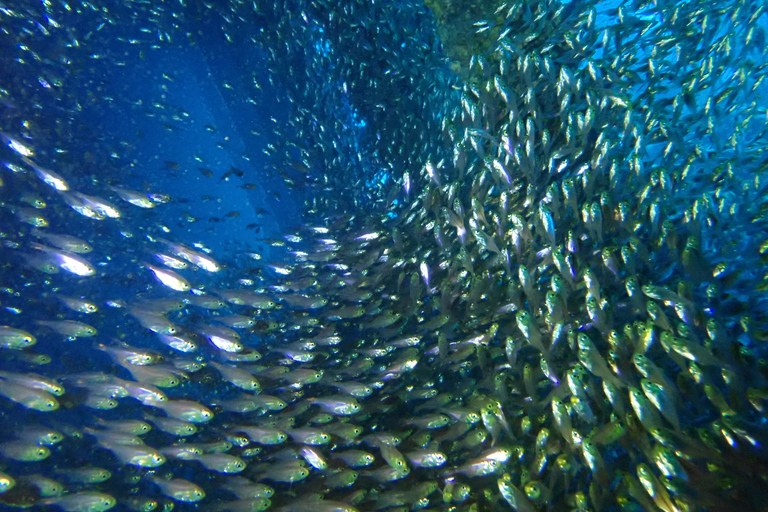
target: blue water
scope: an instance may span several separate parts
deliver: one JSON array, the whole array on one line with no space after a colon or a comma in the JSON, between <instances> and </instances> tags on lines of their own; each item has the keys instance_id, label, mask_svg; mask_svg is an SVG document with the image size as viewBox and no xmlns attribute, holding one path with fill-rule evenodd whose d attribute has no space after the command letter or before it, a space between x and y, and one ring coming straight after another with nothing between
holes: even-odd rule
<instances>
[{"instance_id":1,"label":"blue water","mask_svg":"<svg viewBox=\"0 0 768 512\"><path fill-rule=\"evenodd\" d=\"M323 347L320 366L360 361L356 349L419 330L445 310L455 313L443 331L452 343L483 330L497 307L517 292L504 289L511 281L487 250L474 252L477 274L467 279L457 253L453 227L407 232L424 219L442 220L444 203L424 170L427 163L440 167L444 186L450 183L448 171L463 151L470 164L452 192L470 218L469 189L476 190L479 171L497 156L473 154L466 128L491 138L479 121L467 121L461 100L475 102L493 92L480 80L468 94L439 43L434 17L421 3L368 1L330 6L320 2L285 1L271 4L185 1L90 3L11 2L0 8L0 132L34 148L34 161L65 176L72 190L108 199L121 209L121 219L97 221L75 214L51 188L40 182L6 141L0 148L2 187L0 191L0 323L36 333L34 352L50 355L53 361L40 367L22 361L12 350L0 351L0 371L38 372L61 379L78 372L107 371L126 380L131 375L93 345L126 343L176 356L128 313L130 306L147 299L178 297L159 284L147 269L166 239L209 253L223 266L215 275L192 267L181 272L199 294L221 289L253 289L277 294L281 267L302 260L299 250L317 251L307 226L328 225L331 231L321 236L344 243L348 266L305 265L295 278L334 275L311 292L334 297L344 279L366 275L364 245L346 231L348 223L365 233L376 229L387 242L367 265L378 270L393 262L361 319L335 323L345 342L339 349ZM757 331L765 322L766 297L746 286L765 278L765 260L756 250L766 238L762 189L753 179L764 171L754 147L764 134L765 82L749 94L742 91L732 99L739 108L754 100L759 115L739 127L744 145L727 145L737 115L707 133L683 133L702 155L686 180L674 174L679 210L666 203L673 194L659 186L653 192L680 230L680 249L693 224L683 222L693 197L707 199L700 254L709 263L726 262L737 288L724 294L725 313L713 305L701 313L727 321L726 334L740 333L736 318L749 311ZM37 473L55 477L57 469L102 463L116 472L112 480L95 488L115 495L122 502L113 510L126 510L125 497L135 494L159 497L158 488L141 477L147 472L122 464L75 431L104 419L144 418L150 412L136 400L122 398L115 410L97 411L81 405L86 392L70 385L55 415L44 415L0 398L0 444L33 423L63 430L68 437L47 461L29 463L1 460L0 470L16 476ZM416 414L414 405L403 400L412 387L446 389L463 398L486 385L483 364L434 372L436 332L427 332L419 375L401 386L396 377L361 422L371 430L406 430L399 413ZM84 279L62 271L52 276L28 266L35 230L18 219L22 193L43 196L50 232L71 234L90 242L94 251L83 256L96 267L97 277ZM266 368L287 364L270 349L318 332L294 327L305 312L284 302L268 313L230 305L224 312L251 314L275 327L244 334L244 345L267 354ZM171 399L191 398L210 405L242 394L208 366L177 387L165 390ZM623 141L612 150L626 158L610 180L643 183L665 157L666 148L656 144L635 149ZM196 465L171 460L158 472L204 484L208 497L199 510L233 496L220 488L221 477ZM640 274L651 282L684 281L688 276L663 244L649 245L652 253ZM35 323L42 319L79 320L98 327L97 338L69 340ZM146 211L120 201L108 186L168 195L169 201ZM213 322L221 313L190 307L167 314L170 320L192 331ZM703 399L683 405L687 426L711 425L721 414ZM367 328L378 312L412 298L402 322L391 331ZM216 421L192 440L202 443L219 440L239 415L217 412ZM84 296L99 304L100 311L87 317L63 308L56 295ZM473 496L487 508L500 503L495 475L474 484ZM277 484L279 505L323 488L320 476L305 487ZM614 447L604 451L606 462L634 471L636 448ZM489 351L504 379L516 380L499 337ZM654 115L664 118L681 85L654 94ZM404 255L389 227L413 214L417 221L399 228L413 236ZM452 474L420 469L403 486L436 479L443 490ZM754 343L754 332L736 337L734 346L764 356L764 344ZM619 98L643 103L646 84L640 76ZM142 438L149 446L165 446L180 440L155 430ZM276 384L271 391L299 399L329 390L320 387L298 392ZM442 289L419 295L426 268L442 281ZM604 3L596 26L616 25L615 2ZM495 215L499 201L499 187L487 187L485 215ZM663 20L646 8L633 19L655 30ZM739 63L724 65L712 87L725 88ZM196 361L223 360L203 340ZM710 94L706 89L679 110L690 115ZM504 335L520 336L512 316L501 323ZM752 457L763 461L762 447L738 441ZM708 278L695 277L692 294L700 300ZM517 404L507 410L517 430L524 410ZM615 188L621 196L606 201L634 198L643 191ZM653 49L640 46L634 56L639 62L650 59ZM296 232L306 239L284 249L285 236ZM359 18L369 24L349 34L346 22ZM763 430L766 421L752 410L749 424ZM616 141L625 126L600 127ZM613 312L630 318L624 296ZM727 206L740 197L729 216L718 210L718 200ZM15 504L44 504L32 493ZM385 381L378 366L363 378ZM280 456L279 448L265 450L270 465ZM644 128L640 105L630 121ZM472 299L490 312L479 320ZM324 316L340 302L306 314ZM759 47L744 52L752 60L764 55ZM680 358L663 367L681 373ZM577 331L597 335L591 322ZM175 503L176 510L194 510L196 505ZM733 27L723 25L711 37L720 37ZM735 165L727 171L717 166L727 158ZM441 497L434 493L430 506L442 507ZM452 146L451 135L464 140L462 148ZM644 217L636 232L647 236ZM403 190L406 172L413 190ZM591 481L582 466L579 481ZM457 449L461 464L471 457ZM613 480L611 490L626 492ZM328 494L338 500L347 490ZM755 26L766 28L764 14ZM401 407L389 415L389 404Z\"/></svg>"}]
</instances>

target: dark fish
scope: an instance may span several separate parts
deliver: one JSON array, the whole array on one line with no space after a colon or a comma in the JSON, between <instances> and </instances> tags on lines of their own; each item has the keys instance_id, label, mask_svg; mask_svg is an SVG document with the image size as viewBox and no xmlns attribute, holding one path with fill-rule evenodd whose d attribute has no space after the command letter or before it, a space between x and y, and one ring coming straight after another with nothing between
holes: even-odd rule
<instances>
[{"instance_id":1,"label":"dark fish","mask_svg":"<svg viewBox=\"0 0 768 512\"><path fill-rule=\"evenodd\" d=\"M242 177L244 176L244 172L242 170L238 169L231 165L230 169L225 172L222 176L219 181L220 182L228 178L229 176L234 175L238 177Z\"/></svg>"}]
</instances>

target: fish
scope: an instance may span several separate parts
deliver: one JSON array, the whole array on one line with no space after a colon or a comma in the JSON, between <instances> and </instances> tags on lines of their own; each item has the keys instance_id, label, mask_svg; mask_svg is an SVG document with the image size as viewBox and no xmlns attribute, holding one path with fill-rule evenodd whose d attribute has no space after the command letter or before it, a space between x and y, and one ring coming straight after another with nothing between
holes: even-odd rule
<instances>
[{"instance_id":1,"label":"fish","mask_svg":"<svg viewBox=\"0 0 768 512\"><path fill-rule=\"evenodd\" d=\"M718 510L763 508L768 366L766 144L766 9L758 0L731 2L498 2L336 2L300 0L289 2L100 5L47 2L2 8L8 75L1 88L0 362L1 502L4 507L82 511L167 509L317 511L392 510ZM234 115L212 122L210 104ZM186 65L204 64L205 73L184 73ZM222 28L218 39L205 24Z\"/></svg>"},{"instance_id":2,"label":"fish","mask_svg":"<svg viewBox=\"0 0 768 512\"><path fill-rule=\"evenodd\" d=\"M131 204L145 209L154 208L157 204L149 195L144 193L119 187L110 187L112 191L116 193L123 200Z\"/></svg>"},{"instance_id":3,"label":"fish","mask_svg":"<svg viewBox=\"0 0 768 512\"><path fill-rule=\"evenodd\" d=\"M149 476L150 480L162 490L163 494L176 501L182 502L193 503L202 500L205 496L204 490L195 484L189 481L181 479L173 479L165 480L155 477Z\"/></svg>"},{"instance_id":4,"label":"fish","mask_svg":"<svg viewBox=\"0 0 768 512\"><path fill-rule=\"evenodd\" d=\"M59 507L67 512L101 512L112 509L117 503L116 499L112 496L104 493L87 491L83 491L74 493L45 499L43 503L49 505L54 505Z\"/></svg>"},{"instance_id":5,"label":"fish","mask_svg":"<svg viewBox=\"0 0 768 512\"><path fill-rule=\"evenodd\" d=\"M32 244L31 248L42 252L49 255L54 264L60 268L78 276L83 277L93 276L96 272L95 268L86 260L74 253L65 250L61 250L37 244Z\"/></svg>"},{"instance_id":6,"label":"fish","mask_svg":"<svg viewBox=\"0 0 768 512\"><path fill-rule=\"evenodd\" d=\"M165 269L148 264L145 264L146 268L150 271L157 281L169 288L176 291L183 292L189 291L191 287L187 280L177 273L171 270Z\"/></svg>"},{"instance_id":7,"label":"fish","mask_svg":"<svg viewBox=\"0 0 768 512\"><path fill-rule=\"evenodd\" d=\"M33 345L38 341L35 337L26 331L9 326L4 325L0 327L0 342L3 348L14 349L22 349Z\"/></svg>"},{"instance_id":8,"label":"fish","mask_svg":"<svg viewBox=\"0 0 768 512\"><path fill-rule=\"evenodd\" d=\"M16 384L10 381L4 380L0 382L0 395L27 408L43 412L54 411L59 408L59 403L54 396L43 390L37 389L20 384Z\"/></svg>"},{"instance_id":9,"label":"fish","mask_svg":"<svg viewBox=\"0 0 768 512\"><path fill-rule=\"evenodd\" d=\"M35 462L43 460L49 457L51 453L49 449L44 446L40 446L22 441L10 441L0 445L0 452L5 458L21 462Z\"/></svg>"}]
</instances>

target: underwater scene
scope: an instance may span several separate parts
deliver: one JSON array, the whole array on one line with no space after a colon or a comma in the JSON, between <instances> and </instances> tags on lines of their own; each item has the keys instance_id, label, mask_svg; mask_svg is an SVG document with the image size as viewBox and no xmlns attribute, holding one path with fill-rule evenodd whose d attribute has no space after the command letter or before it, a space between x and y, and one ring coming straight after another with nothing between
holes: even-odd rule
<instances>
[{"instance_id":1,"label":"underwater scene","mask_svg":"<svg viewBox=\"0 0 768 512\"><path fill-rule=\"evenodd\" d=\"M489 512L727 512L768 510L768 69L768 3L755 0L0 0L0 510L63 511Z\"/></svg>"}]
</instances>

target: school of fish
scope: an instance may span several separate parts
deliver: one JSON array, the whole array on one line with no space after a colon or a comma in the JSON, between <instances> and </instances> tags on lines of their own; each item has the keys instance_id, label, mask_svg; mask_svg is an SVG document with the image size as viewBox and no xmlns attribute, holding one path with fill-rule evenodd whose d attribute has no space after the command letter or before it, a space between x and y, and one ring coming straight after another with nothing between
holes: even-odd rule
<instances>
[{"instance_id":1,"label":"school of fish","mask_svg":"<svg viewBox=\"0 0 768 512\"><path fill-rule=\"evenodd\" d=\"M466 1L293 0L128 2L43 0L0 2L0 507L75 512L179 510L313 512L396 511L765 511L768 501L768 256L768 12L760 0ZM145 79L163 96L152 104L107 94L135 59L150 59L166 48L198 45L203 33L187 27L205 21L232 53L261 52L263 67L240 70L251 89L222 88L253 106L273 101L290 114L273 117L253 135L265 144L260 155L288 192L304 196L301 227L270 237L257 233L218 252L189 231L198 220L173 188L156 189L156 174L193 172L164 153L137 163L133 142L90 127L82 112L128 105L122 120L155 124L172 133L193 129L194 118L173 106L174 70ZM231 166L217 179L217 163L195 155L209 195L236 178L245 192L265 187L261 175ZM231 204L210 222L236 223L249 206ZM261 88L281 91L275 99L259 96ZM218 141L219 128L206 124L206 133ZM89 95L71 93L76 79Z\"/></svg>"}]
</instances>

